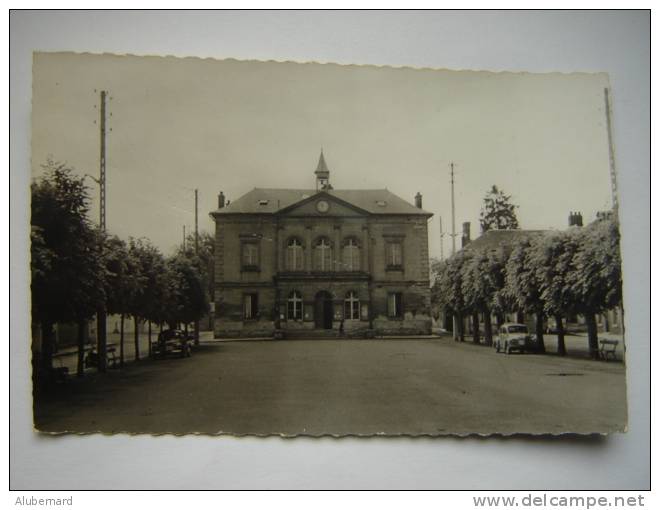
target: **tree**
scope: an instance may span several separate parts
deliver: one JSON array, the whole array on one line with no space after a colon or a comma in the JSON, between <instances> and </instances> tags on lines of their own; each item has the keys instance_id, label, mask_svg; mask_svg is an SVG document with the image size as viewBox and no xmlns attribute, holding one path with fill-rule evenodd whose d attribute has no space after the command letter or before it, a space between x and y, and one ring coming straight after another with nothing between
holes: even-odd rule
<instances>
[{"instance_id":1,"label":"tree","mask_svg":"<svg viewBox=\"0 0 660 510\"><path fill-rule=\"evenodd\" d=\"M454 326L453 331L455 340L464 341L465 334L464 327L464 316L468 309L463 292L462 284L463 274L463 267L469 260L469 256L464 252L460 252L447 260L439 263L436 267L437 278L432 291L432 295L440 307L448 313L452 314L454 318Z\"/></svg>"},{"instance_id":2,"label":"tree","mask_svg":"<svg viewBox=\"0 0 660 510\"><path fill-rule=\"evenodd\" d=\"M134 350L135 360L139 361L140 357L139 340L139 327L140 323L147 315L150 309L155 303L150 301L155 297L148 289L150 281L155 279L153 264L157 251L145 238L139 239L130 238L128 248L130 276L132 281L130 297L128 304L128 312L133 316L134 324Z\"/></svg>"},{"instance_id":3,"label":"tree","mask_svg":"<svg viewBox=\"0 0 660 510\"><path fill-rule=\"evenodd\" d=\"M78 374L82 376L82 361L84 350L84 323L92 317L105 298L104 294L102 261L98 236L88 220L89 196L83 179L72 175L72 170L64 164L48 160L44 166L45 175L31 184L31 286L32 314L33 322L40 324L42 339L36 377L43 376L47 378L52 374L52 358L54 343L54 325L59 322L76 322L78 326Z\"/></svg>"},{"instance_id":4,"label":"tree","mask_svg":"<svg viewBox=\"0 0 660 510\"><path fill-rule=\"evenodd\" d=\"M191 233L186 237L185 250L183 246L179 247L177 254L188 258L193 264L199 272L202 281L207 294L207 298L211 303L214 299L214 262L215 240L214 236L208 232L203 231L198 234L197 250L195 250L195 232ZM199 326L197 320L195 323L195 343L199 344Z\"/></svg>"},{"instance_id":5,"label":"tree","mask_svg":"<svg viewBox=\"0 0 660 510\"><path fill-rule=\"evenodd\" d=\"M619 246L620 238L617 220L605 216L580 230L579 243L574 259L574 270L570 277L572 282L571 289L575 295L578 311L584 315L588 331L589 350L592 357L598 357L598 342L597 327L595 315L617 306L621 303L622 290L620 250Z\"/></svg>"},{"instance_id":6,"label":"tree","mask_svg":"<svg viewBox=\"0 0 660 510\"><path fill-rule=\"evenodd\" d=\"M507 261L505 270L506 274L505 279L506 293L516 309L523 312L534 313L536 317L536 335L540 352L545 352L543 335L544 331L544 305L541 295L541 288L531 255L532 249L532 244L529 238L523 238L512 251Z\"/></svg>"},{"instance_id":7,"label":"tree","mask_svg":"<svg viewBox=\"0 0 660 510\"><path fill-rule=\"evenodd\" d=\"M576 311L578 304L571 280L575 277L575 257L579 244L579 235L582 231L567 231L554 233L540 238L535 242L530 255L531 264L534 268L536 279L539 283L540 297L544 304L544 310L547 315L555 318L557 330L558 344L557 351L559 355L566 355L564 323L563 319Z\"/></svg>"},{"instance_id":8,"label":"tree","mask_svg":"<svg viewBox=\"0 0 660 510\"><path fill-rule=\"evenodd\" d=\"M473 310L473 319L474 339L475 343L479 343L479 327L478 314L482 313L484 317L484 335L486 345L492 345L492 331L491 314L494 309L499 309L501 297L498 293L504 288L504 279L503 262L499 255L484 250L476 252L470 260L463 266L462 277L462 291L466 306Z\"/></svg>"},{"instance_id":9,"label":"tree","mask_svg":"<svg viewBox=\"0 0 660 510\"><path fill-rule=\"evenodd\" d=\"M489 230L516 229L520 227L514 210L518 207L510 202L511 196L498 189L494 184L491 189L484 197L484 203L480 215L480 222L482 233Z\"/></svg>"},{"instance_id":10,"label":"tree","mask_svg":"<svg viewBox=\"0 0 660 510\"><path fill-rule=\"evenodd\" d=\"M134 263L131 259L126 243L118 237L114 236L106 238L104 246L104 256L106 271L105 281L107 298L106 307L110 314L120 314L120 366L123 367L124 361L124 328L125 316L128 312L134 290L134 282L131 275L134 270Z\"/></svg>"},{"instance_id":11,"label":"tree","mask_svg":"<svg viewBox=\"0 0 660 510\"><path fill-rule=\"evenodd\" d=\"M139 359L139 323L143 320L148 320L148 336L149 352L151 356L151 325L152 321L158 322L165 303L168 299L165 260L160 251L146 239L130 239L129 244L129 254L136 266L134 275L136 287L136 292L132 295L131 306L131 312L134 318L134 332L136 359Z\"/></svg>"},{"instance_id":12,"label":"tree","mask_svg":"<svg viewBox=\"0 0 660 510\"><path fill-rule=\"evenodd\" d=\"M186 334L189 323L199 320L209 309L208 297L199 270L190 259L182 255L176 255L168 260L170 280L169 285L169 291L171 298L169 303L170 311L169 321L176 323L183 323Z\"/></svg>"}]
</instances>

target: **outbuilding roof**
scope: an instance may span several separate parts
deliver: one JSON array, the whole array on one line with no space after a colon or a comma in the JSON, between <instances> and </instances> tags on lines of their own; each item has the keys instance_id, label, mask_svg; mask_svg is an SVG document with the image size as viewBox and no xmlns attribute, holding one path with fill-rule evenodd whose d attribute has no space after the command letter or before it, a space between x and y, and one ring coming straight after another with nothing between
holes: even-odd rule
<instances>
[{"instance_id":1,"label":"outbuilding roof","mask_svg":"<svg viewBox=\"0 0 660 510\"><path fill-rule=\"evenodd\" d=\"M479 250L483 249L490 250L495 250L501 248L507 249L511 247L516 243L522 239L537 236L549 232L548 230L532 230L510 229L504 229L500 230L488 230L479 237L471 241L464 249L467 250Z\"/></svg>"}]
</instances>

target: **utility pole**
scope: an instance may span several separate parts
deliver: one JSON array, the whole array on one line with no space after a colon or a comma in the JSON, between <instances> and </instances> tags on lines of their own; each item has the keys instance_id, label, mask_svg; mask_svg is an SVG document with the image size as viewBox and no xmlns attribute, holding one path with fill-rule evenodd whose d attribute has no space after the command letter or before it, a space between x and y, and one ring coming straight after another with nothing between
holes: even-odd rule
<instances>
[{"instance_id":1,"label":"utility pole","mask_svg":"<svg viewBox=\"0 0 660 510\"><path fill-rule=\"evenodd\" d=\"M452 224L451 228L452 228L451 234L452 240L452 255L455 255L456 251L456 243L455 220L455 204L454 181L454 168L455 164L452 162L450 163L451 173L451 198L452 220Z\"/></svg>"},{"instance_id":2,"label":"utility pole","mask_svg":"<svg viewBox=\"0 0 660 510\"><path fill-rule=\"evenodd\" d=\"M186 247L186 228L184 224L183 227L183 251L185 255Z\"/></svg>"},{"instance_id":3,"label":"utility pole","mask_svg":"<svg viewBox=\"0 0 660 510\"><path fill-rule=\"evenodd\" d=\"M455 203L454 180L454 162L450 162L451 176L451 203L452 223L451 227L452 249L452 257L456 252L456 243L455 220ZM458 333L457 329L458 325L456 314L453 314L452 319L452 335L454 340L458 342Z\"/></svg>"},{"instance_id":4,"label":"utility pole","mask_svg":"<svg viewBox=\"0 0 660 510\"><path fill-rule=\"evenodd\" d=\"M613 211L616 218L618 219L618 193L615 166L614 150L613 146L611 122L611 114L609 94L609 90L606 86L604 89L605 111L609 150L609 162L611 182L612 199Z\"/></svg>"},{"instance_id":5,"label":"utility pole","mask_svg":"<svg viewBox=\"0 0 660 510\"><path fill-rule=\"evenodd\" d=\"M106 231L106 101L107 91L101 89L100 94L100 173L99 177L100 199L100 229L103 236ZM105 305L101 305L97 311L97 339L98 369L101 373L106 371L107 347L106 312Z\"/></svg>"},{"instance_id":6,"label":"utility pole","mask_svg":"<svg viewBox=\"0 0 660 510\"><path fill-rule=\"evenodd\" d=\"M198 189L194 189L195 199L195 250L195 254L198 255Z\"/></svg>"},{"instance_id":7,"label":"utility pole","mask_svg":"<svg viewBox=\"0 0 660 510\"><path fill-rule=\"evenodd\" d=\"M443 217L439 216L440 232L440 261L444 260L444 251L443 247L444 241L443 239L445 234L443 230L442 222L442 218Z\"/></svg>"},{"instance_id":8,"label":"utility pole","mask_svg":"<svg viewBox=\"0 0 660 510\"><path fill-rule=\"evenodd\" d=\"M194 237L195 245L195 254L197 258L199 254L199 246L198 223L198 191L197 187L194 191L195 197L195 239ZM199 345L199 321L197 318L194 323L194 345Z\"/></svg>"}]
</instances>

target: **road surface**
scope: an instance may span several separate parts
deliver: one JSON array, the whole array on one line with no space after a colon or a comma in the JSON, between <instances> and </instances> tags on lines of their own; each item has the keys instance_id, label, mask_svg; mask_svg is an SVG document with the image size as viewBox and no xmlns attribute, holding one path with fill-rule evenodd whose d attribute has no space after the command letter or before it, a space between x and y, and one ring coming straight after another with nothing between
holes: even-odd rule
<instances>
[{"instance_id":1,"label":"road surface","mask_svg":"<svg viewBox=\"0 0 660 510\"><path fill-rule=\"evenodd\" d=\"M623 363L563 358L552 355L497 355L492 348L444 339L417 340L300 340L221 342L203 342L189 359L144 360L104 374L89 373L82 379L73 378L54 392L35 401L35 424L39 430L54 432L207 433L307 435L386 434L437 435L450 434L608 432L624 430L626 423L625 367Z\"/></svg>"}]
</instances>

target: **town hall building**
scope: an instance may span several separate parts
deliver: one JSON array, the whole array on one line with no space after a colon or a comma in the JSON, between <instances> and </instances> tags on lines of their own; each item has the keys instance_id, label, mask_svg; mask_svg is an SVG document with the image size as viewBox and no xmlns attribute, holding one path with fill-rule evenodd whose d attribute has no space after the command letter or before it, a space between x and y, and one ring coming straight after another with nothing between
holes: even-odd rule
<instances>
[{"instance_id":1,"label":"town hall building","mask_svg":"<svg viewBox=\"0 0 660 510\"><path fill-rule=\"evenodd\" d=\"M422 196L417 193L414 205L385 189L371 190L335 190L330 183L330 173L322 152L315 173L316 189L255 189L226 205L223 193L219 194L218 209L210 213L215 222L215 337L246 337L273 336L277 330L288 337L317 333L352 336L431 334L428 238L427 223L432 214L422 209Z\"/></svg>"}]
</instances>

